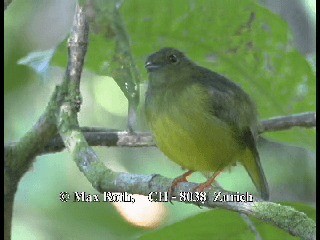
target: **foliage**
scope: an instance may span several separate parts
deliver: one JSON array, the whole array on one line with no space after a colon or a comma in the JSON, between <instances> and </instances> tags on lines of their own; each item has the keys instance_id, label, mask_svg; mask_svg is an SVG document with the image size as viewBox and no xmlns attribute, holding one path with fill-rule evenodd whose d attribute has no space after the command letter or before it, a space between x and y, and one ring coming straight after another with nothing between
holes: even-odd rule
<instances>
[{"instance_id":1,"label":"foliage","mask_svg":"<svg viewBox=\"0 0 320 240\"><path fill-rule=\"evenodd\" d=\"M257 235L243 220L239 214L225 210L218 209L205 212L176 223L145 235L139 239L143 240L160 239L183 239L185 240L198 239L257 239ZM296 237L290 236L289 234L275 227L252 218L255 227L261 237L266 240L279 239L299 239ZM308 216L315 220L315 209L297 204L292 205L298 210L308 213ZM227 230L225 226L230 226Z\"/></svg>"}]
</instances>

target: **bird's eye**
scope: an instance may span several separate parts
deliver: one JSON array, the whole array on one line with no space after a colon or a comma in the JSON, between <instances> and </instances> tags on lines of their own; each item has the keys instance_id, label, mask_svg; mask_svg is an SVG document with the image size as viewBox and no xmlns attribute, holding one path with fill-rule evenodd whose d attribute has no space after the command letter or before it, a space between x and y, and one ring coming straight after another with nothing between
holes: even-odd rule
<instances>
[{"instance_id":1,"label":"bird's eye","mask_svg":"<svg viewBox=\"0 0 320 240\"><path fill-rule=\"evenodd\" d=\"M171 63L175 63L178 62L178 59L176 55L172 54L168 56L168 58Z\"/></svg>"}]
</instances>

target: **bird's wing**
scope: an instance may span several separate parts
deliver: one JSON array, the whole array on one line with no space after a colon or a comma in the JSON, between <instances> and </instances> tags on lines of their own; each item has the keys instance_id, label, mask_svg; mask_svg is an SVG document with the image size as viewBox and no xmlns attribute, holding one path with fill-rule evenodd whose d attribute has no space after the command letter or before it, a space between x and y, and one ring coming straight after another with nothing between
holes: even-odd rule
<instances>
[{"instance_id":1,"label":"bird's wing","mask_svg":"<svg viewBox=\"0 0 320 240\"><path fill-rule=\"evenodd\" d=\"M200 81L198 80L207 90L207 91L210 96L212 109L212 114L230 125L231 127L241 131L245 129L250 128L254 132L257 125L257 113L256 108L254 104L249 97L240 87L223 76L209 70L202 68L202 76Z\"/></svg>"},{"instance_id":2,"label":"bird's wing","mask_svg":"<svg viewBox=\"0 0 320 240\"><path fill-rule=\"evenodd\" d=\"M257 116L256 107L249 97L240 87L221 75L210 71L204 70L204 76L206 80L202 82L205 86L212 102L211 101L212 110L212 114L228 124L233 130L238 141L243 144L246 148L244 155L239 159L245 167L257 189L260 191L262 197L265 199L269 199L269 192L267 182L261 166L259 155L258 151L257 151L255 138L257 125Z\"/></svg>"}]
</instances>

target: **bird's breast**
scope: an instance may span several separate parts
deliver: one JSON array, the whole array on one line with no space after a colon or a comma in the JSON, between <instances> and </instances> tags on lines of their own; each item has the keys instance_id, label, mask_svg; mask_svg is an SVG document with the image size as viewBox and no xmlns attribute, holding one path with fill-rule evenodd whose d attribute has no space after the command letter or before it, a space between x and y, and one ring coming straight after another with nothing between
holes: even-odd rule
<instances>
[{"instance_id":1,"label":"bird's breast","mask_svg":"<svg viewBox=\"0 0 320 240\"><path fill-rule=\"evenodd\" d=\"M210 96L202 86L194 84L180 89L168 89L161 91L155 91L149 90L146 97L146 117L155 138L157 145L163 153L167 155L171 160L188 169L198 171L213 171L234 163L240 147L234 137L230 127L212 114L210 110L211 108Z\"/></svg>"}]
</instances>

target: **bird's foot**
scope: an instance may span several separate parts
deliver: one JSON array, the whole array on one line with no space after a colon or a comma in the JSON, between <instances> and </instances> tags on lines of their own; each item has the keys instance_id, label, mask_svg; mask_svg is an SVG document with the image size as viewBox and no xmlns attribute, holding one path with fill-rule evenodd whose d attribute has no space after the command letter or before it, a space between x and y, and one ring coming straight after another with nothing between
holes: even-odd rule
<instances>
[{"instance_id":1,"label":"bird's foot","mask_svg":"<svg viewBox=\"0 0 320 240\"><path fill-rule=\"evenodd\" d=\"M205 181L207 182L200 184L195 188L194 187L193 192L204 192L205 189L212 187L212 185L211 187L212 182Z\"/></svg>"},{"instance_id":2,"label":"bird's foot","mask_svg":"<svg viewBox=\"0 0 320 240\"><path fill-rule=\"evenodd\" d=\"M210 178L205 182L197 186L193 191L196 192L204 192L205 189L210 188L212 187L212 183L215 182L216 177L222 172L220 171L216 171L218 172L215 172L211 178Z\"/></svg>"},{"instance_id":3,"label":"bird's foot","mask_svg":"<svg viewBox=\"0 0 320 240\"><path fill-rule=\"evenodd\" d=\"M174 190L177 185L182 182L188 182L187 177L191 175L194 172L190 170L188 171L182 175L178 177L173 180L171 185L168 191L168 195L169 201L172 205L173 204L172 201L171 201Z\"/></svg>"}]
</instances>

